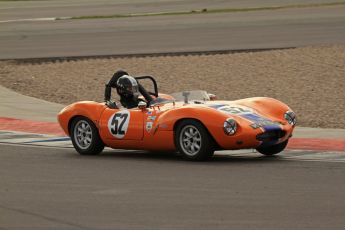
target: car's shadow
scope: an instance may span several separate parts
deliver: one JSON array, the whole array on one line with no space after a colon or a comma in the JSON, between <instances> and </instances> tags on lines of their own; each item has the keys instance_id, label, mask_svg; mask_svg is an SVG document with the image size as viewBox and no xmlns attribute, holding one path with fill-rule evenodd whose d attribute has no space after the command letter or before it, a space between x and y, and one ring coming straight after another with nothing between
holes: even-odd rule
<instances>
[{"instance_id":1,"label":"car's shadow","mask_svg":"<svg viewBox=\"0 0 345 230\"><path fill-rule=\"evenodd\" d=\"M74 155L74 157L81 157L101 159L126 159L156 161L184 162L195 163L205 162L210 163L218 164L219 163L264 163L281 162L282 158L278 156L264 156L257 153L249 153L251 152L240 154L224 154L221 152L216 152L214 156L208 160L202 161L190 161L185 159L180 155L176 153L168 152L153 152L137 150L105 150L102 154L94 156L82 156Z\"/></svg>"}]
</instances>

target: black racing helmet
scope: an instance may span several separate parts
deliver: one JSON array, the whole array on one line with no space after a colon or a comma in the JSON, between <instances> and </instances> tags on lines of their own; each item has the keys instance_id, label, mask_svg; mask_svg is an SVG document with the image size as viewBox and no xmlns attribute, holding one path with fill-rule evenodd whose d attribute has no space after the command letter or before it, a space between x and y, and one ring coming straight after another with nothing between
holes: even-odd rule
<instances>
[{"instance_id":1,"label":"black racing helmet","mask_svg":"<svg viewBox=\"0 0 345 230\"><path fill-rule=\"evenodd\" d=\"M117 93L122 97L130 99L131 98L138 98L139 94L139 87L137 82L136 79L128 75L124 75L117 80L116 89L117 89Z\"/></svg>"}]
</instances>

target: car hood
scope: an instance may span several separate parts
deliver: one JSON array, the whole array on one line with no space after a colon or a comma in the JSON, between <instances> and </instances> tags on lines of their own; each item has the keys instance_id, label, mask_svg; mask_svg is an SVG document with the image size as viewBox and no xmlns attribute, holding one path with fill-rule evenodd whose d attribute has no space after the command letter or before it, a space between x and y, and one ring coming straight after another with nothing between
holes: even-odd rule
<instances>
[{"instance_id":1,"label":"car hood","mask_svg":"<svg viewBox=\"0 0 345 230\"><path fill-rule=\"evenodd\" d=\"M236 101L192 101L188 104L177 102L173 108L208 108L216 110L220 113L226 114L230 117L234 118L239 117L247 121L249 125L253 128L265 127L268 129L281 129L281 120L277 119L273 116L267 114L263 114L254 108L240 104Z\"/></svg>"}]
</instances>

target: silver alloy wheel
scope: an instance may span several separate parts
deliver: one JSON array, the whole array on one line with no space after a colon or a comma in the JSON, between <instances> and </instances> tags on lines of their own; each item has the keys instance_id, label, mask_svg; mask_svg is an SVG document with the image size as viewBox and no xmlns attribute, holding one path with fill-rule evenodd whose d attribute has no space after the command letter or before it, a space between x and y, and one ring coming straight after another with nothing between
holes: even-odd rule
<instances>
[{"instance_id":1,"label":"silver alloy wheel","mask_svg":"<svg viewBox=\"0 0 345 230\"><path fill-rule=\"evenodd\" d=\"M79 120L81 121L78 121L74 128L74 139L77 145L80 149L86 149L90 147L92 140L92 130L90 125L87 121L83 120Z\"/></svg>"},{"instance_id":2,"label":"silver alloy wheel","mask_svg":"<svg viewBox=\"0 0 345 230\"><path fill-rule=\"evenodd\" d=\"M181 130L179 138L180 144L180 145L185 154L189 156L195 156L200 150L202 144L201 135L199 131L195 126L191 125L187 125Z\"/></svg>"}]
</instances>

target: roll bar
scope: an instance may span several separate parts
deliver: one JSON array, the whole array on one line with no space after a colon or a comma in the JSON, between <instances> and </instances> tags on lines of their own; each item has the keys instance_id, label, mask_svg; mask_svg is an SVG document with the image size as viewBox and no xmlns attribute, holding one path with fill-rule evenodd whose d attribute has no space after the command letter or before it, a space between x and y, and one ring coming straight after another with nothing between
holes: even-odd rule
<instances>
[{"instance_id":1,"label":"roll bar","mask_svg":"<svg viewBox=\"0 0 345 230\"><path fill-rule=\"evenodd\" d=\"M153 77L151 76L141 76L137 77L133 77L137 80L139 88L139 91L148 102L151 102L153 99L151 95L158 97L158 88L157 83ZM128 73L122 70L118 70L120 71L115 72L109 82L105 85L104 100L106 102L111 100L111 90L112 88L116 88L117 81L121 76L125 75L129 75ZM138 81L143 79L148 79L152 81L154 88L154 92L147 91Z\"/></svg>"},{"instance_id":2,"label":"roll bar","mask_svg":"<svg viewBox=\"0 0 345 230\"><path fill-rule=\"evenodd\" d=\"M153 84L154 88L154 91L156 92L148 92L147 90L147 93L156 97L158 97L158 87L155 79L151 76L147 75L148 76L142 76L136 77L134 78L138 81L139 85L140 88L140 86L146 91L141 85L138 80L147 79L151 80Z\"/></svg>"}]
</instances>

